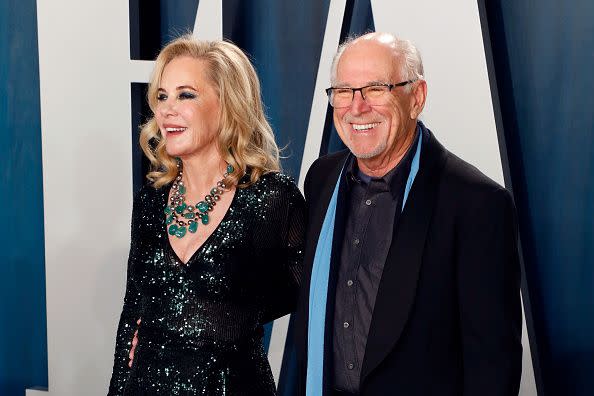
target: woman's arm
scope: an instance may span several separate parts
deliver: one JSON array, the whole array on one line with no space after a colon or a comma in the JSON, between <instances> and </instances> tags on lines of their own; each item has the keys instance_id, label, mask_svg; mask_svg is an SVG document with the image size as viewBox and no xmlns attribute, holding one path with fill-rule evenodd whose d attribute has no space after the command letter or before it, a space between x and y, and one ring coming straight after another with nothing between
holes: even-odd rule
<instances>
[{"instance_id":1,"label":"woman's arm","mask_svg":"<svg viewBox=\"0 0 594 396\"><path fill-rule=\"evenodd\" d=\"M291 312L295 309L302 277L306 213L305 202L301 193L292 180L284 180L285 184L275 199L274 204L270 206L275 213L267 223L268 229L265 233L272 239L276 239L278 248L272 250L268 256L269 263L265 263L267 296L266 308L262 322L266 323Z\"/></svg>"}]
</instances>

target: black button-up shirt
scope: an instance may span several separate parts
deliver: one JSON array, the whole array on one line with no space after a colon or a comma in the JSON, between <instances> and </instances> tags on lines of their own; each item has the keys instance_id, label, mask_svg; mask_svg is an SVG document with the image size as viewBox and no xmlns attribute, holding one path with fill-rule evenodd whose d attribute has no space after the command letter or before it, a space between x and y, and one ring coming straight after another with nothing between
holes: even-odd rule
<instances>
[{"instance_id":1,"label":"black button-up shirt","mask_svg":"<svg viewBox=\"0 0 594 396\"><path fill-rule=\"evenodd\" d=\"M416 139L398 165L381 178L372 178L362 173L358 168L356 159L352 156L348 159L344 174L347 185L347 216L340 258L336 291L333 327L333 388L354 393L359 391L361 368L370 324L376 296L395 226L401 212L404 192L420 133L417 133Z\"/></svg>"}]
</instances>

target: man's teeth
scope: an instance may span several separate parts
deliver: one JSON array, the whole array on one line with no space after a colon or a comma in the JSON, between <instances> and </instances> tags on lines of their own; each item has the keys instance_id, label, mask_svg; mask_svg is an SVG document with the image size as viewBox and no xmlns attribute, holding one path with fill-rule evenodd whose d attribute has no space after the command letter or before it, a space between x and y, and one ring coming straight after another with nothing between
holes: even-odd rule
<instances>
[{"instance_id":1,"label":"man's teeth","mask_svg":"<svg viewBox=\"0 0 594 396\"><path fill-rule=\"evenodd\" d=\"M372 128L378 125L380 123L373 123L369 124L352 124L353 128L354 129L359 131L363 130L367 130Z\"/></svg>"},{"instance_id":2,"label":"man's teeth","mask_svg":"<svg viewBox=\"0 0 594 396\"><path fill-rule=\"evenodd\" d=\"M169 132L181 132L187 129L185 128L168 128L170 127L166 128L166 131Z\"/></svg>"}]
</instances>

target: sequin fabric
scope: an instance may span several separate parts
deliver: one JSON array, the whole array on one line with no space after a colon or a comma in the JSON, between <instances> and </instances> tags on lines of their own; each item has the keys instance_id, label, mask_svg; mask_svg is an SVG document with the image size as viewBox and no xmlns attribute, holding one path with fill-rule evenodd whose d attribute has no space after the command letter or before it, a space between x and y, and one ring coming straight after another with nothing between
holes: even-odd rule
<instances>
[{"instance_id":1,"label":"sequin fabric","mask_svg":"<svg viewBox=\"0 0 594 396\"><path fill-rule=\"evenodd\" d=\"M170 186L158 189L148 186L143 187L133 202L132 233L125 298L117 333L113 372L108 395L164 395L263 396L275 394L275 386L265 351L262 346L263 324L290 312L295 306L302 272L305 208L303 197L291 179L279 173L268 173L251 186L237 190L230 206L221 223L185 265L180 261L168 241L164 211ZM131 342L138 327L138 341L132 368L128 367ZM142 319L139 327L135 321Z\"/></svg>"}]
</instances>

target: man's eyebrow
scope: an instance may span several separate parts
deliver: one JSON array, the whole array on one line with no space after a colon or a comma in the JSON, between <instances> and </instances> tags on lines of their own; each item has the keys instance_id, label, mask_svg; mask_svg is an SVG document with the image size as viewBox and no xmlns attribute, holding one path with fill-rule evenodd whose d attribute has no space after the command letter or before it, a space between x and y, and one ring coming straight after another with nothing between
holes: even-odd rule
<instances>
[{"instance_id":1,"label":"man's eyebrow","mask_svg":"<svg viewBox=\"0 0 594 396\"><path fill-rule=\"evenodd\" d=\"M371 81L366 84L367 85L369 86L374 85L385 85L390 84L384 80L374 80L376 81Z\"/></svg>"},{"instance_id":2,"label":"man's eyebrow","mask_svg":"<svg viewBox=\"0 0 594 396\"><path fill-rule=\"evenodd\" d=\"M332 85L333 88L344 88L351 87L348 84L344 83L337 83Z\"/></svg>"},{"instance_id":3,"label":"man's eyebrow","mask_svg":"<svg viewBox=\"0 0 594 396\"><path fill-rule=\"evenodd\" d=\"M385 85L390 84L383 80L376 80L372 81L369 81L365 83L365 84L360 87L363 87L377 85ZM358 87L353 87L353 86L346 83L337 83L332 87L335 88L360 88Z\"/></svg>"}]
</instances>

